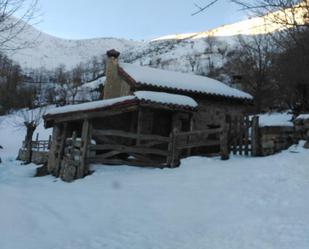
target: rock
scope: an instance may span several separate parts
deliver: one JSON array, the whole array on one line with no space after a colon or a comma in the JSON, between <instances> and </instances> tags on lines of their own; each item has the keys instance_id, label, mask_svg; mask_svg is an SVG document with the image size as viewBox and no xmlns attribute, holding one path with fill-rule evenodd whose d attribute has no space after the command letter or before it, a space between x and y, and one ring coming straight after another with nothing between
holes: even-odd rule
<instances>
[{"instance_id":1,"label":"rock","mask_svg":"<svg viewBox=\"0 0 309 249\"><path fill-rule=\"evenodd\" d=\"M76 166L74 161L67 158L63 158L65 159L62 161L60 176L61 179L66 182L71 182L75 180L76 170L77 167Z\"/></svg>"},{"instance_id":2,"label":"rock","mask_svg":"<svg viewBox=\"0 0 309 249\"><path fill-rule=\"evenodd\" d=\"M304 145L305 150L306 149L309 149L309 141L307 141Z\"/></svg>"},{"instance_id":3,"label":"rock","mask_svg":"<svg viewBox=\"0 0 309 249\"><path fill-rule=\"evenodd\" d=\"M40 177L44 176L49 175L48 168L47 169L47 164L44 164L44 165L38 168L37 168L36 172L35 177Z\"/></svg>"}]
</instances>

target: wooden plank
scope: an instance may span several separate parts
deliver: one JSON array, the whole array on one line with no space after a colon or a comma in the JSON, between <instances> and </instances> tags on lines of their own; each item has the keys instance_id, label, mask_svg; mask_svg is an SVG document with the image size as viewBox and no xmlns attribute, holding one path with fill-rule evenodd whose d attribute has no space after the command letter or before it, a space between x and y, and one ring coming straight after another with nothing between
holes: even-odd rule
<instances>
[{"instance_id":1,"label":"wooden plank","mask_svg":"<svg viewBox=\"0 0 309 249\"><path fill-rule=\"evenodd\" d=\"M252 120L252 127L251 138L252 156L258 156L259 154L259 118L258 116L254 116Z\"/></svg>"},{"instance_id":2,"label":"wooden plank","mask_svg":"<svg viewBox=\"0 0 309 249\"><path fill-rule=\"evenodd\" d=\"M143 143L142 146L145 147L150 148L154 146L166 144L168 143L165 141L151 141L147 143Z\"/></svg>"},{"instance_id":3,"label":"wooden plank","mask_svg":"<svg viewBox=\"0 0 309 249\"><path fill-rule=\"evenodd\" d=\"M218 128L214 129L210 129L194 131L187 132L183 132L177 133L177 136L187 136L194 135L201 136L206 135L219 134L222 130L222 128Z\"/></svg>"},{"instance_id":4,"label":"wooden plank","mask_svg":"<svg viewBox=\"0 0 309 249\"><path fill-rule=\"evenodd\" d=\"M244 129L244 119L241 115L241 117L239 117L239 122L238 126L239 132L239 155L242 155L243 153L243 145Z\"/></svg>"},{"instance_id":5,"label":"wooden plank","mask_svg":"<svg viewBox=\"0 0 309 249\"><path fill-rule=\"evenodd\" d=\"M129 112L135 111L137 110L137 106L132 106L122 109L116 109L100 111L83 112L73 113L69 114L69 113L51 117L45 117L46 121L53 120L56 124L61 123L79 120L91 119L96 118L102 118L110 116L118 115Z\"/></svg>"},{"instance_id":6,"label":"wooden plank","mask_svg":"<svg viewBox=\"0 0 309 249\"><path fill-rule=\"evenodd\" d=\"M173 152L175 143L174 142L174 134L175 136L174 132L171 132L169 137L170 139L169 143L168 144L168 152L166 164L170 166L172 165L173 161Z\"/></svg>"},{"instance_id":7,"label":"wooden plank","mask_svg":"<svg viewBox=\"0 0 309 249\"><path fill-rule=\"evenodd\" d=\"M166 164L158 162L148 163L135 160L130 160L112 159L103 159L98 156L94 158L89 158L89 162L92 163L96 164L115 165L127 165L131 166L150 167L157 167L161 168L166 167Z\"/></svg>"},{"instance_id":8,"label":"wooden plank","mask_svg":"<svg viewBox=\"0 0 309 249\"><path fill-rule=\"evenodd\" d=\"M237 153L237 138L238 134L237 131L238 133L237 128L237 116L235 116L232 121L233 127L233 154L236 155Z\"/></svg>"},{"instance_id":9,"label":"wooden plank","mask_svg":"<svg viewBox=\"0 0 309 249\"><path fill-rule=\"evenodd\" d=\"M193 114L191 114L190 117L190 131L188 132L193 132L194 130L194 123ZM187 151L187 157L191 156L192 151L191 149L193 148L188 148ZM190 143L191 139L190 141L191 136L189 134L187 141L187 143Z\"/></svg>"},{"instance_id":10,"label":"wooden plank","mask_svg":"<svg viewBox=\"0 0 309 249\"><path fill-rule=\"evenodd\" d=\"M107 136L115 136L129 138L136 139L140 138L140 140L154 140L166 142L169 142L169 137L167 137L156 135L143 134L137 135L139 134L118 130L102 130L94 129L93 131L93 135L94 137Z\"/></svg>"},{"instance_id":11,"label":"wooden plank","mask_svg":"<svg viewBox=\"0 0 309 249\"><path fill-rule=\"evenodd\" d=\"M61 164L62 159L63 159L65 144L65 142L67 134L67 128L68 124L66 123L64 123L61 127L61 137L59 143L58 145L57 143L57 147L56 154L57 154L55 162L54 172L54 176L59 177L60 170Z\"/></svg>"},{"instance_id":12,"label":"wooden plank","mask_svg":"<svg viewBox=\"0 0 309 249\"><path fill-rule=\"evenodd\" d=\"M245 119L245 125L244 129L245 129L244 133L245 131L244 136L245 152L244 152L247 157L249 154L249 135L250 123L249 116L246 116Z\"/></svg>"},{"instance_id":13,"label":"wooden plank","mask_svg":"<svg viewBox=\"0 0 309 249\"><path fill-rule=\"evenodd\" d=\"M118 151L122 153L131 153L150 154L159 155L163 156L167 156L168 155L168 151L157 149L148 148L140 147L133 146L135 147L133 147L121 145L107 144L103 144L101 145L92 145L90 146L91 150L100 151L109 150Z\"/></svg>"},{"instance_id":14,"label":"wooden plank","mask_svg":"<svg viewBox=\"0 0 309 249\"><path fill-rule=\"evenodd\" d=\"M142 109L140 107L138 110L137 126L137 133L136 144L138 147L141 143L142 126L143 122L143 115L144 113Z\"/></svg>"},{"instance_id":15,"label":"wooden plank","mask_svg":"<svg viewBox=\"0 0 309 249\"><path fill-rule=\"evenodd\" d=\"M228 140L228 130L226 124L222 124L222 131L220 135L220 155L222 160L227 160L229 159L229 155Z\"/></svg>"},{"instance_id":16,"label":"wooden plank","mask_svg":"<svg viewBox=\"0 0 309 249\"><path fill-rule=\"evenodd\" d=\"M59 125L57 125L53 127L52 137L51 140L52 141L51 144L48 156L48 172L52 174L54 174L54 170L56 162L56 157L57 149L58 145L57 138L58 137L60 132L60 128Z\"/></svg>"},{"instance_id":17,"label":"wooden plank","mask_svg":"<svg viewBox=\"0 0 309 249\"><path fill-rule=\"evenodd\" d=\"M78 179L84 177L88 172L88 166L86 162L86 158L88 153L88 146L90 142L90 123L88 119L86 119L85 121L84 119L82 130L81 143L82 147L81 148L81 157L80 164L77 170L76 178Z\"/></svg>"},{"instance_id":18,"label":"wooden plank","mask_svg":"<svg viewBox=\"0 0 309 249\"><path fill-rule=\"evenodd\" d=\"M123 152L115 151L109 151L109 152L102 154L99 156L101 159L105 159L118 155L122 153Z\"/></svg>"},{"instance_id":19,"label":"wooden plank","mask_svg":"<svg viewBox=\"0 0 309 249\"><path fill-rule=\"evenodd\" d=\"M184 149L200 147L217 146L221 145L220 144L220 140L205 140L207 141L202 141L195 143L179 145L176 145L176 148L179 149Z\"/></svg>"}]
</instances>

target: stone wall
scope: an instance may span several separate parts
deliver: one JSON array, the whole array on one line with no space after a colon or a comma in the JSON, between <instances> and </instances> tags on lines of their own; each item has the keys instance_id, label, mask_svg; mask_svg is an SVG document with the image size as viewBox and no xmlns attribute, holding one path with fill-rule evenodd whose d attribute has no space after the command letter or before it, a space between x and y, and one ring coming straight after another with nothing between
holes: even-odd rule
<instances>
[{"instance_id":1,"label":"stone wall","mask_svg":"<svg viewBox=\"0 0 309 249\"><path fill-rule=\"evenodd\" d=\"M268 156L289 148L292 144L297 143L297 138L294 127L284 126L267 126L265 127L260 127L259 129L260 145L260 152L261 156Z\"/></svg>"},{"instance_id":2,"label":"stone wall","mask_svg":"<svg viewBox=\"0 0 309 249\"><path fill-rule=\"evenodd\" d=\"M242 116L245 110L245 106L243 105L229 103L225 102L213 101L202 99L196 99L199 105L198 110L194 115L193 119L194 121L194 130L201 130L209 128L212 126L220 126L224 122L227 115L231 116L230 118Z\"/></svg>"},{"instance_id":3,"label":"stone wall","mask_svg":"<svg viewBox=\"0 0 309 249\"><path fill-rule=\"evenodd\" d=\"M309 118L305 118L307 119L297 119L294 121L294 125L295 129L298 139L302 140L306 140L305 148L308 148L309 150Z\"/></svg>"}]
</instances>

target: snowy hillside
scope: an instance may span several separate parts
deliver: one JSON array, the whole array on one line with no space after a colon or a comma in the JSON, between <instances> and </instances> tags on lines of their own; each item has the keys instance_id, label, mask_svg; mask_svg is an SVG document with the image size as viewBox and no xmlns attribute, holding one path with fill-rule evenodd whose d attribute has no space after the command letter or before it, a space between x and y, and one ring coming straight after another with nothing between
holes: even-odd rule
<instances>
[{"instance_id":1,"label":"snowy hillside","mask_svg":"<svg viewBox=\"0 0 309 249\"><path fill-rule=\"evenodd\" d=\"M211 48L213 42L209 42L209 37L216 37L221 43L221 51L224 51L227 46L232 44L238 34L249 35L263 34L282 29L282 27L275 26L270 23L267 17L253 18L236 23L227 25L214 29L203 32L199 32L187 34L170 35L149 41L136 41L113 38L101 38L82 40L68 40L59 38L49 35L34 28L28 25L28 29L17 38L20 40L36 41L34 45L31 47L10 55L12 59L20 63L23 68L37 68L44 67L48 69L53 69L60 64L64 64L68 69L81 62L87 62L94 56L99 56L104 55L107 50L114 48L123 53L122 58L127 62L131 62L185 72L192 71L197 71L200 69L192 70L194 66L190 65L190 58L195 58L199 63L200 68L207 67L210 59L215 64L222 64L222 54L217 55L217 51Z\"/></svg>"},{"instance_id":2,"label":"snowy hillside","mask_svg":"<svg viewBox=\"0 0 309 249\"><path fill-rule=\"evenodd\" d=\"M140 42L129 40L113 38L100 38L81 40L70 40L58 38L40 31L29 25L28 25L25 31L19 35L18 40L24 40L35 43L29 48L24 49L9 55L14 60L20 63L23 68L37 68L44 67L48 69L53 69L60 64L64 64L67 68L71 68L81 62L86 62L94 56L99 56L105 54L106 51L112 48L122 51L128 50L139 45Z\"/></svg>"},{"instance_id":3,"label":"snowy hillside","mask_svg":"<svg viewBox=\"0 0 309 249\"><path fill-rule=\"evenodd\" d=\"M0 152L3 162L0 166L0 249L7 249L117 249L142 249L149 248L172 249L176 248L187 249L197 248L212 249L305 249L309 248L309 200L309 169L308 165L309 155L308 150L303 149L301 144L274 156L261 158L232 157L227 161L222 161L218 158L211 158L194 157L183 160L180 168L164 170L128 167L92 166L95 173L81 180L68 184L50 176L33 178L36 166L22 166L15 159L15 154L21 143L23 132L15 129L11 122L15 119L14 115L3 117L0 132L0 144L10 147Z\"/></svg>"}]
</instances>

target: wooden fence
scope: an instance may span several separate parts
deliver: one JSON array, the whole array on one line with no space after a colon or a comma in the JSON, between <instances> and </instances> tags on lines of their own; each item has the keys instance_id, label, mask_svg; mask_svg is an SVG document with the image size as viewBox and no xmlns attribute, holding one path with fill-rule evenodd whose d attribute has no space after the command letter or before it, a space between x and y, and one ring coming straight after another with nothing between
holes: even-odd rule
<instances>
[{"instance_id":1,"label":"wooden fence","mask_svg":"<svg viewBox=\"0 0 309 249\"><path fill-rule=\"evenodd\" d=\"M158 135L143 134L139 134L117 130L92 130L92 138L101 143L94 145L95 144L90 145L90 156L87 161L91 163L119 165L150 166L164 167L169 166L174 167L179 165L180 159L182 157L191 155L191 150L199 147L216 146L220 146L222 159L228 159L228 148L226 132L223 128L219 129L210 129L198 131L184 132L172 132L170 136L166 137Z\"/></svg>"},{"instance_id":2,"label":"wooden fence","mask_svg":"<svg viewBox=\"0 0 309 249\"><path fill-rule=\"evenodd\" d=\"M256 156L258 153L258 147L259 147L258 143L259 117L254 117L250 118L248 115L244 117L236 117L232 118L229 122L228 136L229 150L235 155L243 155L247 156L249 155Z\"/></svg>"},{"instance_id":3,"label":"wooden fence","mask_svg":"<svg viewBox=\"0 0 309 249\"><path fill-rule=\"evenodd\" d=\"M169 150L171 141L169 137L166 137L157 135L139 134L117 130L92 130L92 136L96 141L100 141L100 144L90 146L90 150L96 152L94 157L90 157L89 160L92 163L109 164L118 165L122 164L140 166L148 166L163 165L167 162L170 153ZM127 157L119 155L123 154L127 155Z\"/></svg>"},{"instance_id":4,"label":"wooden fence","mask_svg":"<svg viewBox=\"0 0 309 249\"><path fill-rule=\"evenodd\" d=\"M48 140L39 140L39 133L37 133L36 138L36 140L32 141L32 151L42 152L46 152L49 151L51 144L51 137L50 135ZM25 141L23 141L22 148L25 149L26 149Z\"/></svg>"}]
</instances>

